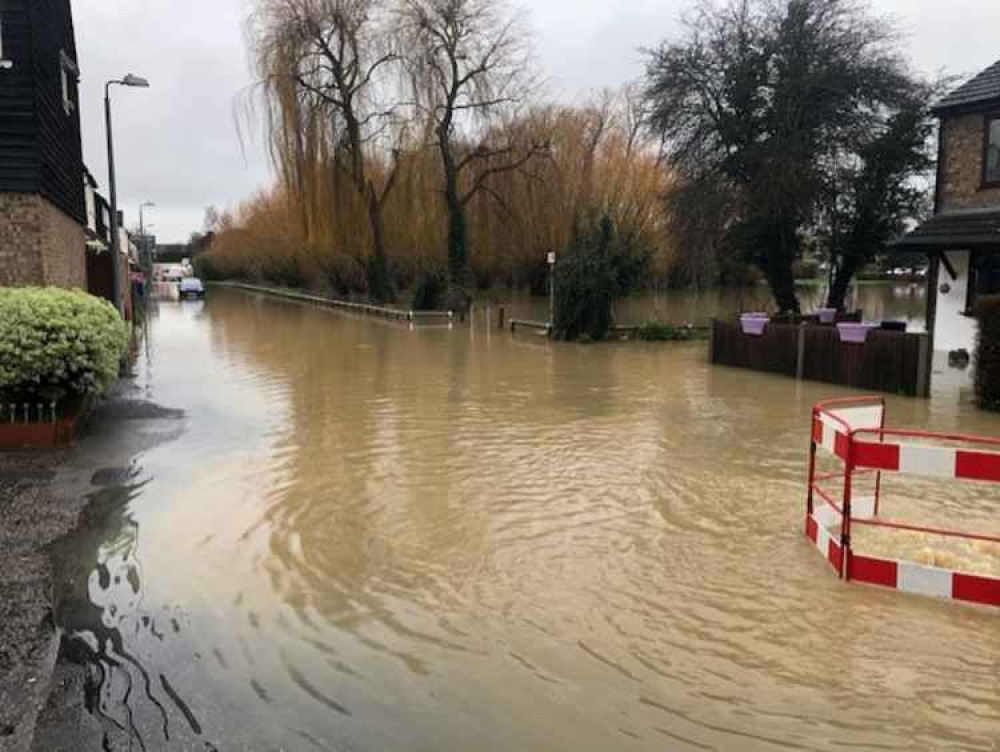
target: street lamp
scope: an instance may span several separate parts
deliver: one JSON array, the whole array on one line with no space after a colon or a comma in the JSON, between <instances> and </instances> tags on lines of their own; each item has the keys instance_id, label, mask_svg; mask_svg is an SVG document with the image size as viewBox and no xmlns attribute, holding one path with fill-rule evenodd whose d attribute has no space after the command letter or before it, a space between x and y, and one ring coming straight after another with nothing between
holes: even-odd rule
<instances>
[{"instance_id":1,"label":"street lamp","mask_svg":"<svg viewBox=\"0 0 1000 752\"><path fill-rule=\"evenodd\" d=\"M123 79L108 81L105 85L105 107L108 154L110 200L111 216L112 291L113 303L116 309L123 315L121 274L120 261L120 246L116 180L114 157L110 92L110 86L115 85L143 88L149 88L149 82L145 79L128 73Z\"/></svg>"}]
</instances>

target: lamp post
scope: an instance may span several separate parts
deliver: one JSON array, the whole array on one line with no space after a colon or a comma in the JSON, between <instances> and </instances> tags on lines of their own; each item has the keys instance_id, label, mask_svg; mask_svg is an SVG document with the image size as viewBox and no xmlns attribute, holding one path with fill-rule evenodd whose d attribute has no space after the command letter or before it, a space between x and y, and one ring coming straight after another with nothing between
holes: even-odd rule
<instances>
[{"instance_id":1,"label":"lamp post","mask_svg":"<svg viewBox=\"0 0 1000 752\"><path fill-rule=\"evenodd\" d=\"M116 177L115 169L110 92L110 86L117 85L130 87L149 88L149 82L145 79L128 73L123 79L108 81L105 85L105 107L108 156L109 185L111 216L112 291L113 303L119 313L124 314L122 298L122 290L120 248L120 232L118 215Z\"/></svg>"}]
</instances>

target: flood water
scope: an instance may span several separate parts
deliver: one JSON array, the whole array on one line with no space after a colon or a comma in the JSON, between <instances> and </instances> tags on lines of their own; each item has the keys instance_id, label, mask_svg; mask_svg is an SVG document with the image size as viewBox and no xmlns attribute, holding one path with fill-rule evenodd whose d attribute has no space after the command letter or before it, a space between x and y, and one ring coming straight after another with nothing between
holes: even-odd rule
<instances>
[{"instance_id":1,"label":"flood water","mask_svg":"<svg viewBox=\"0 0 1000 752\"><path fill-rule=\"evenodd\" d=\"M714 317L733 315L749 310L774 310L774 305L769 290L764 284L753 288L717 288L694 293L686 291L668 291L631 297L619 302L616 310L618 322L625 324L638 324L655 319L668 324L704 326ZM846 300L849 309L863 311L866 321L905 321L910 331L924 332L926 317L926 283L913 283L862 282L853 286ZM511 314L516 317L544 321L549 320L548 303L545 299L517 296L509 306ZM797 290L803 311L810 312L825 306L827 289L824 285L800 284Z\"/></svg>"},{"instance_id":2,"label":"flood water","mask_svg":"<svg viewBox=\"0 0 1000 752\"><path fill-rule=\"evenodd\" d=\"M846 393L836 387L708 366L705 344L552 346L532 335L513 337L481 326L416 329L226 290L212 290L206 303L162 304L152 320L137 380L150 400L186 411L181 438L137 455L133 476L112 494L98 520L61 550L60 624L93 651L94 711L109 730L110 749L188 750L594 750L995 750L1000 734L1000 613L840 583L802 536L810 408L818 400ZM939 392L931 402L890 398L891 423L1000 435L1000 419L977 412L961 396ZM929 484L906 497L915 505L996 524L996 497Z\"/></svg>"}]
</instances>

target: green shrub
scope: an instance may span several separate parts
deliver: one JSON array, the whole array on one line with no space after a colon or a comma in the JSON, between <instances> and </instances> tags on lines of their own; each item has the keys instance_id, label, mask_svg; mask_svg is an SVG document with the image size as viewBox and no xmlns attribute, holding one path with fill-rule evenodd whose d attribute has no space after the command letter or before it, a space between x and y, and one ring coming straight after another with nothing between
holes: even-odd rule
<instances>
[{"instance_id":1,"label":"green shrub","mask_svg":"<svg viewBox=\"0 0 1000 752\"><path fill-rule=\"evenodd\" d=\"M1000 411L1000 295L980 298L975 307L975 315L978 321L977 351L975 361L975 387L980 406L987 410Z\"/></svg>"},{"instance_id":2,"label":"green shrub","mask_svg":"<svg viewBox=\"0 0 1000 752\"><path fill-rule=\"evenodd\" d=\"M121 360L128 346L128 331L125 323L109 303L81 291L31 288L18 289L0 288L0 402L14 404L59 401L66 397L102 394L117 379Z\"/></svg>"},{"instance_id":3,"label":"green shrub","mask_svg":"<svg viewBox=\"0 0 1000 752\"><path fill-rule=\"evenodd\" d=\"M555 270L555 306L554 337L562 340L577 341L585 334L595 341L603 339L613 323L613 308L616 300L627 295L637 287L649 266L650 258L649 254L633 247L627 239L617 234L610 218L605 216L598 222L591 221L586 228L575 227L568 249L559 257Z\"/></svg>"},{"instance_id":4,"label":"green shrub","mask_svg":"<svg viewBox=\"0 0 1000 752\"><path fill-rule=\"evenodd\" d=\"M697 338L697 333L690 327L676 327L655 321L649 321L640 326L636 333L636 337L641 341L654 342L684 342L693 340Z\"/></svg>"},{"instance_id":5,"label":"green shrub","mask_svg":"<svg viewBox=\"0 0 1000 752\"><path fill-rule=\"evenodd\" d=\"M447 277L444 271L438 270L432 270L427 272L421 277L414 294L411 306L413 310L422 311L440 310L444 307L447 290Z\"/></svg>"}]
</instances>

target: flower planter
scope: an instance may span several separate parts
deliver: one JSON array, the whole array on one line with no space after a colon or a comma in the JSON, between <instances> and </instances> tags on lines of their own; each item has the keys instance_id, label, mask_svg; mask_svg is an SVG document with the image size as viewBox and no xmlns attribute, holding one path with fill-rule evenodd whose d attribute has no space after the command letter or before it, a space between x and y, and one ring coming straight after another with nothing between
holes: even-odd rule
<instances>
[{"instance_id":1,"label":"flower planter","mask_svg":"<svg viewBox=\"0 0 1000 752\"><path fill-rule=\"evenodd\" d=\"M835 323L838 311L832 308L822 308L818 310L819 320L821 324L831 324Z\"/></svg>"},{"instance_id":2,"label":"flower planter","mask_svg":"<svg viewBox=\"0 0 1000 752\"><path fill-rule=\"evenodd\" d=\"M762 336L770 320L770 316L765 313L749 313L741 316L740 320L743 333L750 336Z\"/></svg>"},{"instance_id":3,"label":"flower planter","mask_svg":"<svg viewBox=\"0 0 1000 752\"><path fill-rule=\"evenodd\" d=\"M91 405L90 398L78 402L67 415L54 421L30 423L0 422L0 451L21 449L36 450L46 450L64 448L73 444L88 412Z\"/></svg>"},{"instance_id":4,"label":"flower planter","mask_svg":"<svg viewBox=\"0 0 1000 752\"><path fill-rule=\"evenodd\" d=\"M837 326L841 342L846 343L861 344L865 343L871 331L878 328L878 325L872 324L840 323Z\"/></svg>"}]
</instances>

